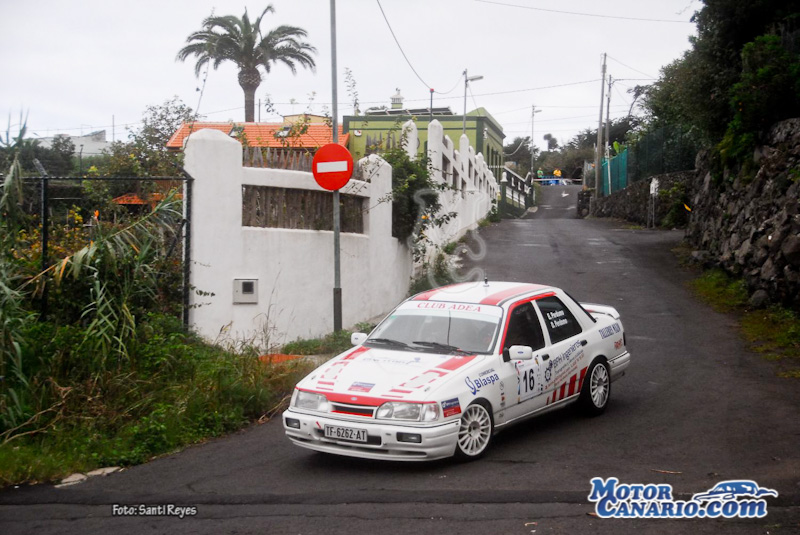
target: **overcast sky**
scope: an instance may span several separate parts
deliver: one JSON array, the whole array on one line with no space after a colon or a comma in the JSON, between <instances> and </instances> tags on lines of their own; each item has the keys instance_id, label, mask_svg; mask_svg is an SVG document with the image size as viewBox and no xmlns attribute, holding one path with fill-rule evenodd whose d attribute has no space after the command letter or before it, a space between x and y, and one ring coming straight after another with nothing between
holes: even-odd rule
<instances>
[{"instance_id":1,"label":"overcast sky","mask_svg":"<svg viewBox=\"0 0 800 535\"><path fill-rule=\"evenodd\" d=\"M362 109L386 104L399 87L408 107L428 107L430 86L435 89L434 106L449 106L457 114L463 113L464 71L485 77L470 84L466 109L484 107L503 125L507 141L531 134L531 106L536 104L535 143L543 147L542 135L550 133L564 143L581 130L598 126L602 53L608 53L608 72L616 79L611 98L611 117L626 116L632 97L625 91L634 85L651 83L662 67L681 56L689 47L688 37L697 33L690 17L703 6L698 0L490 0L380 0L383 10L417 76L405 60L384 19L377 0L337 0L336 5L339 84L339 117L354 111L345 83L344 68L352 71ZM174 58L190 33L201 28L202 20L211 14L241 16L246 6L252 19L259 15L267 3L200 0L78 0L0 0L0 100L4 130L9 116L15 134L21 111L27 113L30 137L46 137L59 133L78 134L105 129L118 140L126 139L126 126L136 128L147 105L160 104L176 95L211 121L244 120L244 102L233 64L210 70L201 96L202 81L195 78L193 61L176 62ZM255 97L274 101L276 113L261 112L261 121L279 121L282 114L331 110L331 45L329 0L272 0L276 12L265 17L264 31L284 23L307 29L309 42L318 49L316 72L299 70L296 76L279 64L266 76Z\"/></svg>"}]
</instances>

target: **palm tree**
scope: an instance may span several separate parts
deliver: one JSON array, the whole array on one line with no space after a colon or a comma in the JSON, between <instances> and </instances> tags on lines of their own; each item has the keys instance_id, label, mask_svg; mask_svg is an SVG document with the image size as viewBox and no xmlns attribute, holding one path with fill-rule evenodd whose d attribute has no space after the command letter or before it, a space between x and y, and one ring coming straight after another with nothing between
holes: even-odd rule
<instances>
[{"instance_id":1,"label":"palm tree","mask_svg":"<svg viewBox=\"0 0 800 535\"><path fill-rule=\"evenodd\" d=\"M301 28L284 25L278 26L263 37L260 28L262 18L268 13L274 13L273 5L268 5L261 15L251 24L246 10L241 19L231 15L218 17L210 16L203 21L203 29L189 35L186 46L179 51L177 60L184 61L191 56L196 56L195 72L198 77L203 67L211 63L216 70L223 61L231 61L239 67L238 81L244 92L245 100L245 122L254 122L254 102L255 92L263 79L259 67L269 74L274 63L284 63L295 75L297 65L314 70L315 63L311 55L317 52L314 47L299 39L307 37L307 32Z\"/></svg>"}]
</instances>

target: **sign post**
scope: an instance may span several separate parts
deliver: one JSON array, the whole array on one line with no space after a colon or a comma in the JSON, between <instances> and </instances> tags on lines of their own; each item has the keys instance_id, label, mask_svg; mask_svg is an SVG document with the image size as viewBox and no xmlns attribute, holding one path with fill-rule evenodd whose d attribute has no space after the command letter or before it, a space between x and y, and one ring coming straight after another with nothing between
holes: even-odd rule
<instances>
[{"instance_id":1,"label":"sign post","mask_svg":"<svg viewBox=\"0 0 800 535\"><path fill-rule=\"evenodd\" d=\"M348 150L337 143L331 143L320 148L316 153L312 162L312 171L315 179L321 187L333 192L333 220L334 242L334 288L333 292L334 318L334 332L342 331L342 301L340 263L340 210L339 189L346 185L352 175L353 169L353 160ZM335 141L337 137L334 133Z\"/></svg>"}]
</instances>

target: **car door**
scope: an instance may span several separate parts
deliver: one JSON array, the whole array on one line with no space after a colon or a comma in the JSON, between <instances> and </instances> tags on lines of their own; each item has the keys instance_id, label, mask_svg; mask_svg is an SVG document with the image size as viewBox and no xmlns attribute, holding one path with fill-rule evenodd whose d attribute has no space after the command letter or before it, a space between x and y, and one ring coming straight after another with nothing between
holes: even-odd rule
<instances>
[{"instance_id":1,"label":"car door","mask_svg":"<svg viewBox=\"0 0 800 535\"><path fill-rule=\"evenodd\" d=\"M545 346L545 340L540 317L530 301L516 303L510 308L506 329L503 336L502 347L502 354L505 355L507 349L514 345L521 345L530 346L533 350L533 358L529 360L508 360L504 357L503 369L510 385L506 389L507 404L506 421L511 421L534 411L543 406L545 401L543 395L544 391L541 351Z\"/></svg>"},{"instance_id":2,"label":"car door","mask_svg":"<svg viewBox=\"0 0 800 535\"><path fill-rule=\"evenodd\" d=\"M542 369L545 405L552 404L579 393L588 364L584 349L587 343L582 326L570 310L559 297L554 295L535 300L536 306L544 322L548 345L542 352Z\"/></svg>"}]
</instances>

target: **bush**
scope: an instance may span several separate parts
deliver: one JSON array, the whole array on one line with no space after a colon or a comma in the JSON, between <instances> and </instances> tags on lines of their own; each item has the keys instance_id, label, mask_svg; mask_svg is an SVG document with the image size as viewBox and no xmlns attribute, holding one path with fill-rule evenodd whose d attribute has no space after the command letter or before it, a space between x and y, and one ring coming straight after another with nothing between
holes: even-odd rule
<instances>
[{"instance_id":1,"label":"bush","mask_svg":"<svg viewBox=\"0 0 800 535\"><path fill-rule=\"evenodd\" d=\"M745 45L742 51L742 74L739 82L733 85L730 92L730 103L734 116L717 148L722 164L729 167L741 167L745 177L752 177L754 166L752 160L754 150L770 126L781 119L800 115L800 60L783 47L780 37L773 35L764 35Z\"/></svg>"}]
</instances>

